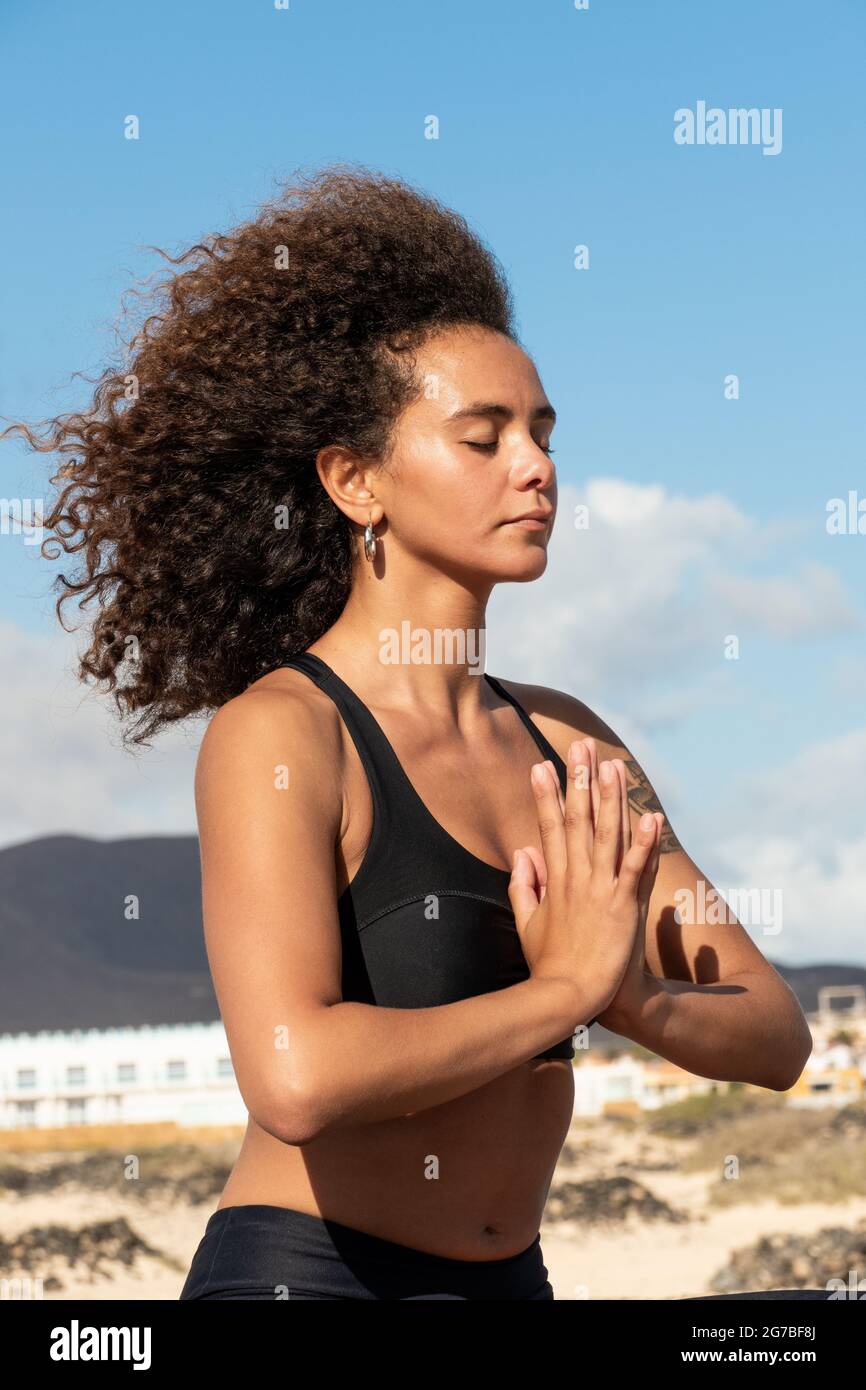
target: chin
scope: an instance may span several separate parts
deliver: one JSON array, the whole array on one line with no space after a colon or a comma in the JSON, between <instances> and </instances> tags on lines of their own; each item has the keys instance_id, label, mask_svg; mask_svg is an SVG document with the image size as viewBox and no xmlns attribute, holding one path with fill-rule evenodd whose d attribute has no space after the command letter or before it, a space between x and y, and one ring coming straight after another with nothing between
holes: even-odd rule
<instances>
[{"instance_id":1,"label":"chin","mask_svg":"<svg viewBox=\"0 0 866 1390\"><path fill-rule=\"evenodd\" d=\"M499 582L529 582L539 577L543 574L547 566L548 557L546 548L541 546L527 548L525 553L520 556L510 557L509 563L503 563L499 570L498 577Z\"/></svg>"}]
</instances>

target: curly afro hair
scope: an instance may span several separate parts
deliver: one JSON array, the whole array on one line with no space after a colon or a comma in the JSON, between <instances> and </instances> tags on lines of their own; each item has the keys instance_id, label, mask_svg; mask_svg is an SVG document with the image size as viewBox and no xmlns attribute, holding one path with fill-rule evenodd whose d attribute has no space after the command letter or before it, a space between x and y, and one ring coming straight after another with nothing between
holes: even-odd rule
<instances>
[{"instance_id":1,"label":"curly afro hair","mask_svg":"<svg viewBox=\"0 0 866 1390\"><path fill-rule=\"evenodd\" d=\"M458 214L400 180L341 163L281 185L278 196L262 204L254 219L224 234L212 234L177 257L152 247L177 270L146 293L157 301L124 350L125 361L98 376L88 409L43 422L41 437L18 421L2 433L23 433L31 447L67 457L49 481L58 488L45 521L44 554L81 553L77 573L56 577L58 620L65 601L77 595L80 607L98 601L77 675L113 693L128 744L143 744L163 725L215 709L286 658L309 647L334 623L344 606L352 584L355 525L333 504L316 473L315 456L327 444L341 444L382 462L398 415L421 392L412 353L430 334L453 325L479 325L515 338L511 293L498 260Z\"/></svg>"}]
</instances>

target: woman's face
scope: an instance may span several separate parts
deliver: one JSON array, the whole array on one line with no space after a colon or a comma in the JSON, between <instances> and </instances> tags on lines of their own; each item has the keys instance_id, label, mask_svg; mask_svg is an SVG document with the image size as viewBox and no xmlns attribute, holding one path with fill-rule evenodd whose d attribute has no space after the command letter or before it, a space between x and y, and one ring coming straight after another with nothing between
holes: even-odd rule
<instances>
[{"instance_id":1,"label":"woman's face","mask_svg":"<svg viewBox=\"0 0 866 1390\"><path fill-rule=\"evenodd\" d=\"M417 352L417 374L424 388L423 397L406 408L398 420L388 464L374 476L375 499L382 507L386 525L376 531L383 536L386 561L396 548L475 587L503 581L529 581L544 572L557 499L555 466L548 455L555 416L530 357L506 336L481 328L443 330ZM544 523L521 524L516 519L532 511L544 512Z\"/></svg>"}]
</instances>

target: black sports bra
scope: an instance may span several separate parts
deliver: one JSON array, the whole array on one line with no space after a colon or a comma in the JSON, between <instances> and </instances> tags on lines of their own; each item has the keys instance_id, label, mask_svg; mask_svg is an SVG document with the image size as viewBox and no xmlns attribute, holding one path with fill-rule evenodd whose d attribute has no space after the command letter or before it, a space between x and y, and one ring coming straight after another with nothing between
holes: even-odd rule
<instances>
[{"instance_id":1,"label":"black sports bra","mask_svg":"<svg viewBox=\"0 0 866 1390\"><path fill-rule=\"evenodd\" d=\"M304 672L335 702L354 743L368 779L373 807L373 828L362 865L338 899L342 952L342 999L390 1007L421 1008L440 1005L504 988L530 977L507 892L510 872L481 860L457 842L433 816L415 790L379 724L362 701L320 657L306 651L281 664ZM553 762L565 792L567 772L564 762L515 699L491 675L483 674L496 693L512 704L544 756ZM575 1054L571 1035L537 1056L571 1058Z\"/></svg>"}]
</instances>

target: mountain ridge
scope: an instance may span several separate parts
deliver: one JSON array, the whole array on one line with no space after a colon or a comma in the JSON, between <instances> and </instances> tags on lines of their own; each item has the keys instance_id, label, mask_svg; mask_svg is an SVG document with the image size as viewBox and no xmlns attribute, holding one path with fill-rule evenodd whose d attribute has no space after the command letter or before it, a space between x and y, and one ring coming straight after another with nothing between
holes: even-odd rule
<instances>
[{"instance_id":1,"label":"mountain ridge","mask_svg":"<svg viewBox=\"0 0 866 1390\"><path fill-rule=\"evenodd\" d=\"M0 1033L31 1033L46 1029L100 1028L216 1021L220 1015L209 972L203 932L198 837L165 834L105 841L78 835L52 835L0 849ZM814 1012L821 985L866 985L866 966L829 962L797 967L771 962L793 989L806 1013Z\"/></svg>"}]
</instances>

